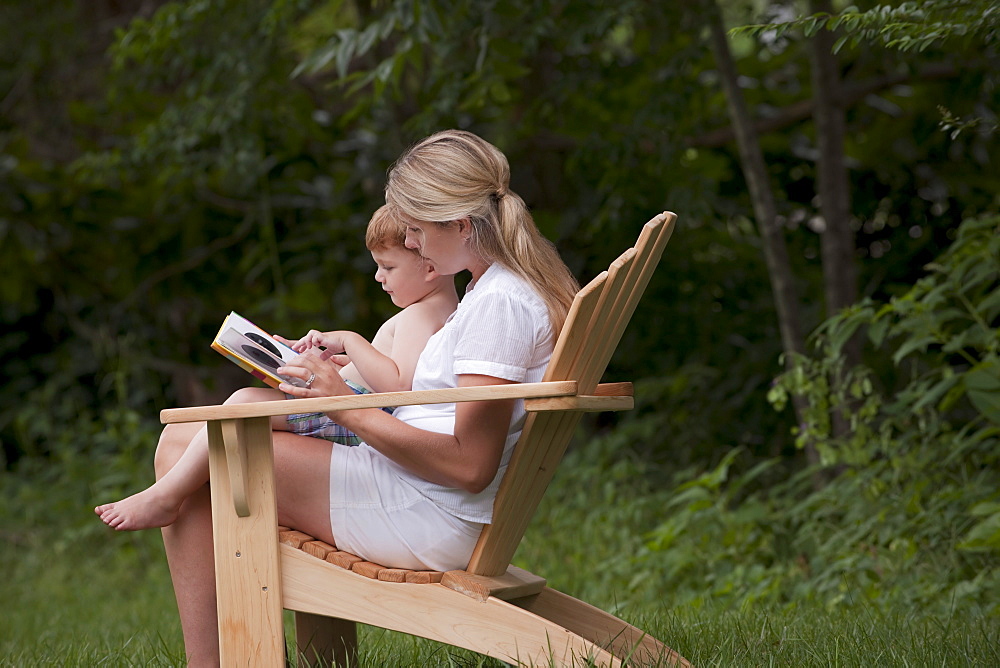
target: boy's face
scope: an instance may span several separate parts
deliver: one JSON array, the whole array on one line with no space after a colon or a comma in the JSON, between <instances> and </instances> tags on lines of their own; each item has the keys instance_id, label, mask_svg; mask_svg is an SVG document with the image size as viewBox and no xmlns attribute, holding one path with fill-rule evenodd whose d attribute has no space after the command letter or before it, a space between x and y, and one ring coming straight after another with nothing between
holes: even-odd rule
<instances>
[{"instance_id":1,"label":"boy's face","mask_svg":"<svg viewBox=\"0 0 1000 668\"><path fill-rule=\"evenodd\" d=\"M375 278L389 295L396 306L404 308L422 299L428 292L431 286L428 280L433 271L430 265L418 254L399 246L396 246L371 252L377 266Z\"/></svg>"}]
</instances>

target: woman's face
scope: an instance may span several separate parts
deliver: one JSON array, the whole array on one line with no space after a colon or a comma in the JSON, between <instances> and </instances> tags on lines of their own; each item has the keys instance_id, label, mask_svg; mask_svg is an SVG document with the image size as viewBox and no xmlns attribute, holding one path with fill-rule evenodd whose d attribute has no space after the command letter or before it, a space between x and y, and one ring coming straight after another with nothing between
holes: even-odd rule
<instances>
[{"instance_id":1,"label":"woman's face","mask_svg":"<svg viewBox=\"0 0 1000 668\"><path fill-rule=\"evenodd\" d=\"M430 222L417 221L410 219L405 222L406 230L405 247L416 250L433 265L440 275L453 275L472 267L474 259L471 254L466 240L469 232L469 221L455 221L447 225Z\"/></svg>"}]
</instances>

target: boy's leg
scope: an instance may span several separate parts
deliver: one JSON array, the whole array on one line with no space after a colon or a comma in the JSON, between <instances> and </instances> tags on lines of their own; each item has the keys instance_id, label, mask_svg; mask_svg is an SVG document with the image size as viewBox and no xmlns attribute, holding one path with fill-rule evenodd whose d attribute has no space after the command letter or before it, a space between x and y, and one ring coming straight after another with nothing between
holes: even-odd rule
<instances>
[{"instance_id":1,"label":"boy's leg","mask_svg":"<svg viewBox=\"0 0 1000 668\"><path fill-rule=\"evenodd\" d=\"M285 394L276 389L268 388L248 387L236 391L226 400L225 404L240 404L270 401L283 400L287 398ZM287 416L272 416L271 423L272 430L279 431L289 431Z\"/></svg>"},{"instance_id":2,"label":"boy's leg","mask_svg":"<svg viewBox=\"0 0 1000 668\"><path fill-rule=\"evenodd\" d=\"M187 444L169 467L161 469L154 484L149 488L115 503L99 506L94 510L106 524L118 530L137 530L167 526L176 519L182 502L208 482L208 443L207 432L202 425L199 431ZM276 390L260 388L243 388L232 395L225 403L230 404L263 401L284 400L284 394Z\"/></svg>"}]
</instances>

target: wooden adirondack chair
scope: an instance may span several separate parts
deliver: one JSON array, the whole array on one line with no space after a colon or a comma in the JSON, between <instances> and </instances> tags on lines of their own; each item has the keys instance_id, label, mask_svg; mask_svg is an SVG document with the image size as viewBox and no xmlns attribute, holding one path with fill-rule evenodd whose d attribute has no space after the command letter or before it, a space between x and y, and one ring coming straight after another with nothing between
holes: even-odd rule
<instances>
[{"instance_id":1,"label":"wooden adirondack chair","mask_svg":"<svg viewBox=\"0 0 1000 668\"><path fill-rule=\"evenodd\" d=\"M521 665L578 665L592 659L596 665L690 665L666 645L610 614L547 587L545 579L510 565L516 548L568 444L583 411L626 410L633 406L631 383L599 385L600 378L656 266L673 229L675 214L663 213L645 225L636 244L580 291L572 306L542 383L379 394L165 410L160 416L163 423L208 421L220 640L223 666L284 666L283 608L295 611L297 640L301 659L325 665L355 663L357 622L433 639ZM371 564L296 531L277 526L269 416L289 413L522 397L529 415L496 499L493 523L485 527L466 570L443 573L413 572Z\"/></svg>"}]
</instances>

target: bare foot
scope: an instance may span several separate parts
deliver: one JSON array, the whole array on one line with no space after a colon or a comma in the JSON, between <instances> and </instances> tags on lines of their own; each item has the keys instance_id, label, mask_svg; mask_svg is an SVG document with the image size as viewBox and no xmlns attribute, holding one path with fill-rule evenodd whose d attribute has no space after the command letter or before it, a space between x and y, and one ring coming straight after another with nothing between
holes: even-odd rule
<instances>
[{"instance_id":1,"label":"bare foot","mask_svg":"<svg viewBox=\"0 0 1000 668\"><path fill-rule=\"evenodd\" d=\"M129 531L168 526L176 520L180 505L164 498L154 486L117 502L96 506L95 512L105 524L119 531Z\"/></svg>"}]
</instances>

